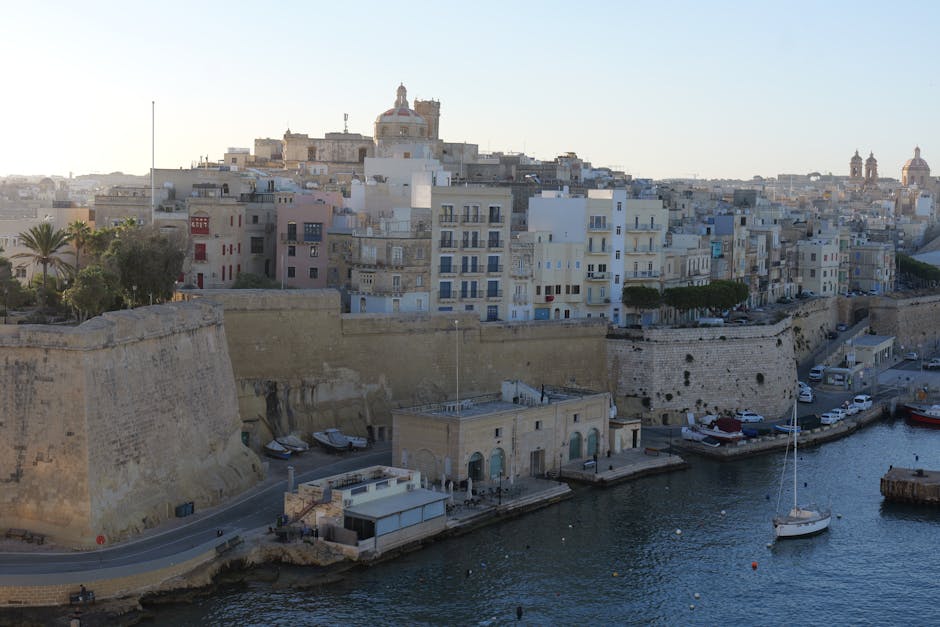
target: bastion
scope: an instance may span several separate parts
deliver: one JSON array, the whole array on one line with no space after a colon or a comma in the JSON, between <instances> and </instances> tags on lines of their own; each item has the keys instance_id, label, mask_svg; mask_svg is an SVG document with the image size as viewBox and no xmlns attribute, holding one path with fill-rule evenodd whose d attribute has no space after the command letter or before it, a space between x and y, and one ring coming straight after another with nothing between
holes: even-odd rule
<instances>
[{"instance_id":1,"label":"bastion","mask_svg":"<svg viewBox=\"0 0 940 627\"><path fill-rule=\"evenodd\" d=\"M79 326L0 325L0 529L19 528L46 535L57 544L79 548L114 542L175 515L176 505L193 502L197 508L215 504L256 484L262 468L258 457L240 442L241 423L233 374L224 327L222 306L207 302L179 303L106 313Z\"/></svg>"}]
</instances>

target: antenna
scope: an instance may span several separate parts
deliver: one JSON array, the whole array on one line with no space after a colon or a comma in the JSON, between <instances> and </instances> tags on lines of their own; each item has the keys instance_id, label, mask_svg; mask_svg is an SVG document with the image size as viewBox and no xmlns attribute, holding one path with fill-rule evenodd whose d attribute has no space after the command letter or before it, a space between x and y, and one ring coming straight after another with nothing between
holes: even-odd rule
<instances>
[{"instance_id":1,"label":"antenna","mask_svg":"<svg viewBox=\"0 0 940 627\"><path fill-rule=\"evenodd\" d=\"M344 134L348 134L348 113L344 113Z\"/></svg>"}]
</instances>

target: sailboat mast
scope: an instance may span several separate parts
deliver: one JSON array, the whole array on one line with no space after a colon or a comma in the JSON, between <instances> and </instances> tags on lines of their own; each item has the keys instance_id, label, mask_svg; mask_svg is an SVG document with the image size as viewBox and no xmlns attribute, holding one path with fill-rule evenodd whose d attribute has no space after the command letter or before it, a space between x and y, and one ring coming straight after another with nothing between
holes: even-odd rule
<instances>
[{"instance_id":1,"label":"sailboat mast","mask_svg":"<svg viewBox=\"0 0 940 627\"><path fill-rule=\"evenodd\" d=\"M794 509L798 508L797 501L797 459L798 461L797 446L798 438L797 434L796 403L794 403L793 410L793 414L792 427L794 443L794 463L793 461L794 474L793 478L794 484L793 494L794 502Z\"/></svg>"}]
</instances>

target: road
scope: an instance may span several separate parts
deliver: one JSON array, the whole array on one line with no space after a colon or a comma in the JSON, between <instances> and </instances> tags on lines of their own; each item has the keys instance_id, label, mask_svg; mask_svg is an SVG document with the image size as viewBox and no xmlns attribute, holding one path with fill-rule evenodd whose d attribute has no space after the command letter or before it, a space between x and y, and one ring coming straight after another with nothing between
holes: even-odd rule
<instances>
[{"instance_id":1,"label":"road","mask_svg":"<svg viewBox=\"0 0 940 627\"><path fill-rule=\"evenodd\" d=\"M268 480L231 503L196 515L189 524L162 531L158 528L148 531L139 539L104 549L80 553L20 552L0 553L0 575L36 574L55 574L134 565L185 552L214 538L218 529L247 531L273 525L277 515L283 512L283 501L288 463L273 459ZM294 482L299 483L378 464L387 465L391 463L392 453L387 443L382 449L355 454L333 461L330 457L327 464L296 474Z\"/></svg>"}]
</instances>

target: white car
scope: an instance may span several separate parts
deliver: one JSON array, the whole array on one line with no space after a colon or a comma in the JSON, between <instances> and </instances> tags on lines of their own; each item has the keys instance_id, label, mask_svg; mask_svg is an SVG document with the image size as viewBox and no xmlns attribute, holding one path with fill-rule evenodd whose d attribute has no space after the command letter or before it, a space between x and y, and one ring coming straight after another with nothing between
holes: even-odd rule
<instances>
[{"instance_id":1,"label":"white car","mask_svg":"<svg viewBox=\"0 0 940 627\"><path fill-rule=\"evenodd\" d=\"M797 400L800 402L811 403L814 401L814 393L812 389L808 387L800 389Z\"/></svg>"},{"instance_id":2,"label":"white car","mask_svg":"<svg viewBox=\"0 0 940 627\"><path fill-rule=\"evenodd\" d=\"M852 404L858 407L860 411L865 411L871 409L873 402L872 398L868 395L860 394L862 395L856 395L853 399Z\"/></svg>"},{"instance_id":3,"label":"white car","mask_svg":"<svg viewBox=\"0 0 940 627\"><path fill-rule=\"evenodd\" d=\"M808 383L802 381L798 381L798 385L800 389L800 391L802 391L806 389L811 389L811 388Z\"/></svg>"},{"instance_id":4,"label":"white car","mask_svg":"<svg viewBox=\"0 0 940 627\"><path fill-rule=\"evenodd\" d=\"M827 367L823 365L815 365L809 372L808 379L811 381L821 381L824 373Z\"/></svg>"},{"instance_id":5,"label":"white car","mask_svg":"<svg viewBox=\"0 0 940 627\"><path fill-rule=\"evenodd\" d=\"M862 410L860 406L853 403L849 403L844 409L846 415L853 415L857 414Z\"/></svg>"},{"instance_id":6,"label":"white car","mask_svg":"<svg viewBox=\"0 0 940 627\"><path fill-rule=\"evenodd\" d=\"M904 354L904 359L907 360L917 360L919 357L917 352L915 351L911 351Z\"/></svg>"},{"instance_id":7,"label":"white car","mask_svg":"<svg viewBox=\"0 0 940 627\"><path fill-rule=\"evenodd\" d=\"M820 415L820 420L821 424L826 425L832 425L837 423L841 419L838 415L832 412L827 412Z\"/></svg>"},{"instance_id":8,"label":"white car","mask_svg":"<svg viewBox=\"0 0 940 627\"><path fill-rule=\"evenodd\" d=\"M740 410L735 413L734 418L744 423L759 422L764 422L764 416L750 410Z\"/></svg>"}]
</instances>

